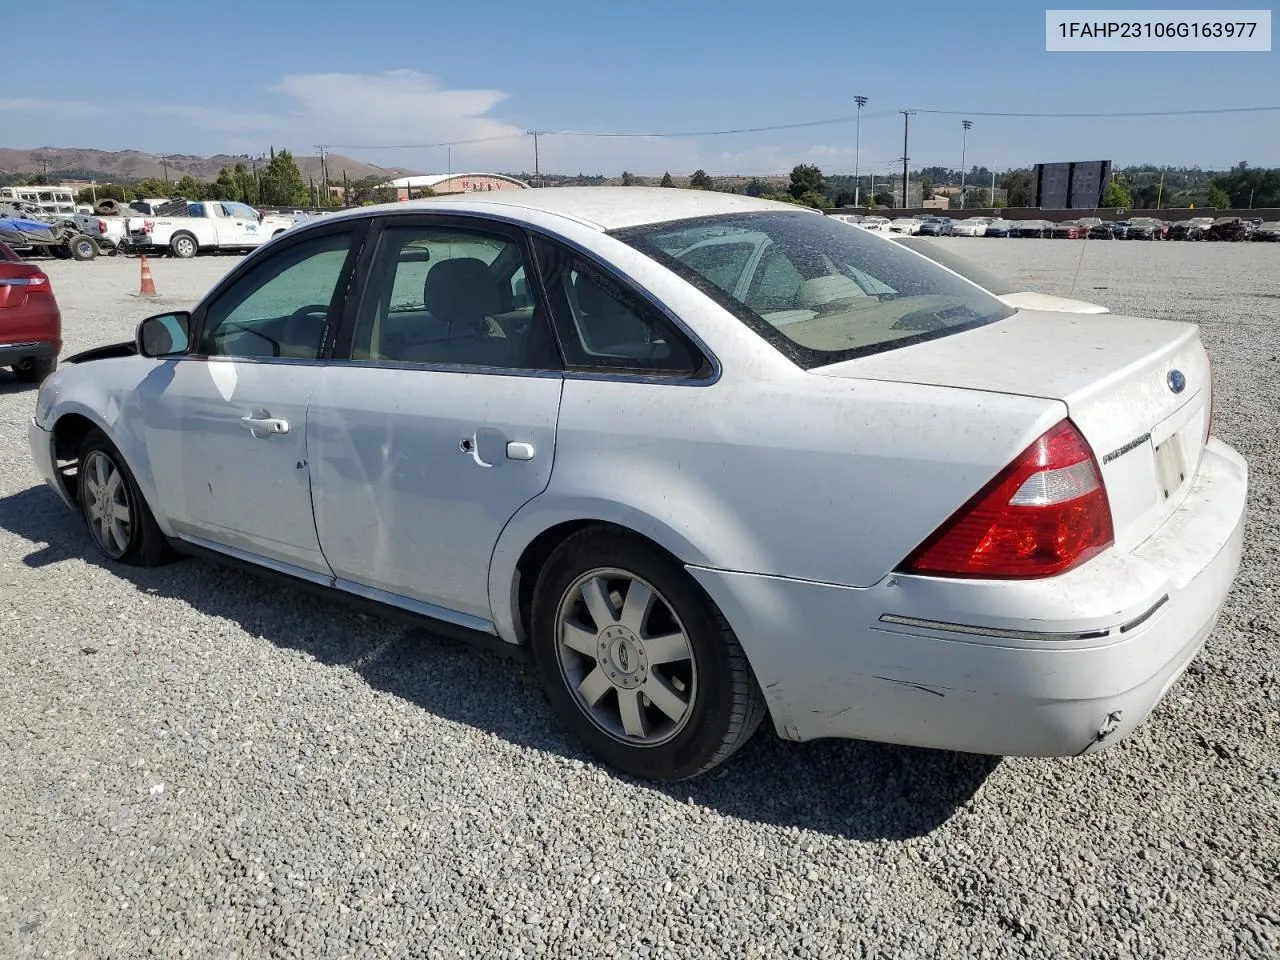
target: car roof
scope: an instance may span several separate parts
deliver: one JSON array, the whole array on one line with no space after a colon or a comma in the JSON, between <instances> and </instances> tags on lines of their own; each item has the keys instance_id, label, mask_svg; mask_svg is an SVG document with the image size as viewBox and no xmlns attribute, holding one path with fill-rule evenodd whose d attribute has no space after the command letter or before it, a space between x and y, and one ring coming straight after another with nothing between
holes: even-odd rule
<instances>
[{"instance_id":1,"label":"car roof","mask_svg":"<svg viewBox=\"0 0 1280 960\"><path fill-rule=\"evenodd\" d=\"M797 205L720 192L680 188L603 186L599 187L555 187L462 193L358 208L338 216L356 216L394 212L458 211L498 214L518 218L522 211L554 214L606 231L670 221L737 213L805 211L820 215L820 211Z\"/></svg>"}]
</instances>

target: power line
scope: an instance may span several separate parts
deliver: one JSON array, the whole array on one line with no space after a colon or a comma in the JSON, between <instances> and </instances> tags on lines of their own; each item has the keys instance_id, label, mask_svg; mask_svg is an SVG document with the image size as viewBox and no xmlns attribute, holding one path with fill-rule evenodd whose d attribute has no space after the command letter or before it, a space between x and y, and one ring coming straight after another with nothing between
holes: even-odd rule
<instances>
[{"instance_id":1,"label":"power line","mask_svg":"<svg viewBox=\"0 0 1280 960\"><path fill-rule=\"evenodd\" d=\"M391 150L417 150L456 146L523 138L529 134L522 132L488 137L415 144L383 144L379 145L359 144L327 144L328 149Z\"/></svg>"},{"instance_id":2,"label":"power line","mask_svg":"<svg viewBox=\"0 0 1280 960\"><path fill-rule=\"evenodd\" d=\"M856 114L826 119L746 128L737 128L721 130L669 132L598 132L576 131L544 131L549 135L595 138L684 138L717 136L807 128L846 123L858 120ZM871 119L893 115L893 111L866 115Z\"/></svg>"},{"instance_id":3,"label":"power line","mask_svg":"<svg viewBox=\"0 0 1280 960\"><path fill-rule=\"evenodd\" d=\"M918 109L912 112L927 114L943 115L1024 118L1081 118L1094 119L1183 116L1244 113L1273 112L1280 112L1280 106L1249 107L1175 110L1171 111L1138 111L1093 113L1051 112L1047 113L1033 112L990 112L967 110Z\"/></svg>"},{"instance_id":4,"label":"power line","mask_svg":"<svg viewBox=\"0 0 1280 960\"><path fill-rule=\"evenodd\" d=\"M703 131L653 132L548 130L538 130L538 136L552 136L590 138L685 138L719 136L798 129L839 124L857 120L856 114L819 120L745 128ZM531 131L489 137L414 144L329 144L330 149L392 150L429 149L515 139L533 135ZM893 112L867 114L868 119L891 116Z\"/></svg>"}]
</instances>

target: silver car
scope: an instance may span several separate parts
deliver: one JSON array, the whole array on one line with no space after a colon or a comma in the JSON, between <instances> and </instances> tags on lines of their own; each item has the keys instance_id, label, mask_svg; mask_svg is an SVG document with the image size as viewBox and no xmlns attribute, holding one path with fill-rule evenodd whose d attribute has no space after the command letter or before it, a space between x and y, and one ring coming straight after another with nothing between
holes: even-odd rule
<instances>
[{"instance_id":1,"label":"silver car","mask_svg":"<svg viewBox=\"0 0 1280 960\"><path fill-rule=\"evenodd\" d=\"M692 777L731 756L766 717L784 738L852 737L997 754L1074 756L1111 746L1140 724L1210 635L1239 565L1247 481L1245 461L1211 434L1210 364L1193 323L1020 309L896 242L795 206L714 192L635 188L563 188L448 197L355 210L297 226L248 256L191 311L144 319L135 341L80 354L44 382L29 433L33 459L51 487L85 518L95 544L112 561L159 564L178 551L229 557L529 649L555 711L596 755L640 777Z\"/></svg>"}]
</instances>

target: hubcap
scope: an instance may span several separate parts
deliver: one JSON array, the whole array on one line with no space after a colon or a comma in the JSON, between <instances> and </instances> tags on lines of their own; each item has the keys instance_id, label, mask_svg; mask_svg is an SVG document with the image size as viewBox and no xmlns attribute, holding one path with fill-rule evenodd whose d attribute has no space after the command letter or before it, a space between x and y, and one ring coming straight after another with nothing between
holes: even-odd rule
<instances>
[{"instance_id":1,"label":"hubcap","mask_svg":"<svg viewBox=\"0 0 1280 960\"><path fill-rule=\"evenodd\" d=\"M692 712L697 692L697 673L688 634L672 607L651 585L632 574L616 569L595 569L579 577L564 593L557 613L558 647L561 673L579 708L599 729L618 740L634 745L655 746L670 740L683 728Z\"/></svg>"},{"instance_id":2,"label":"hubcap","mask_svg":"<svg viewBox=\"0 0 1280 960\"><path fill-rule=\"evenodd\" d=\"M132 531L131 507L127 485L121 472L111 458L101 451L94 451L85 460L82 469L84 473L83 506L90 529L100 549L113 559L119 559L128 548Z\"/></svg>"}]
</instances>

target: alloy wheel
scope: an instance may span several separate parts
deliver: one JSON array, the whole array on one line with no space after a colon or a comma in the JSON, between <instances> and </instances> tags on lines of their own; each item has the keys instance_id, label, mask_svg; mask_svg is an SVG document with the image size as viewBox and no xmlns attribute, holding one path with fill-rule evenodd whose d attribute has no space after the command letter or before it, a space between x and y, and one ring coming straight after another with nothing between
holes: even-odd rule
<instances>
[{"instance_id":1,"label":"alloy wheel","mask_svg":"<svg viewBox=\"0 0 1280 960\"><path fill-rule=\"evenodd\" d=\"M81 468L84 472L83 500L86 517L91 531L99 547L110 559L120 559L128 549L133 530L133 511L127 483L122 472L111 458L99 449L89 454Z\"/></svg>"},{"instance_id":2,"label":"alloy wheel","mask_svg":"<svg viewBox=\"0 0 1280 960\"><path fill-rule=\"evenodd\" d=\"M656 746L673 739L688 722L697 698L697 671L688 632L667 600L650 584L631 573L613 568L598 568L580 575L563 594L556 615L560 672L579 709L604 733L629 745Z\"/></svg>"}]
</instances>

